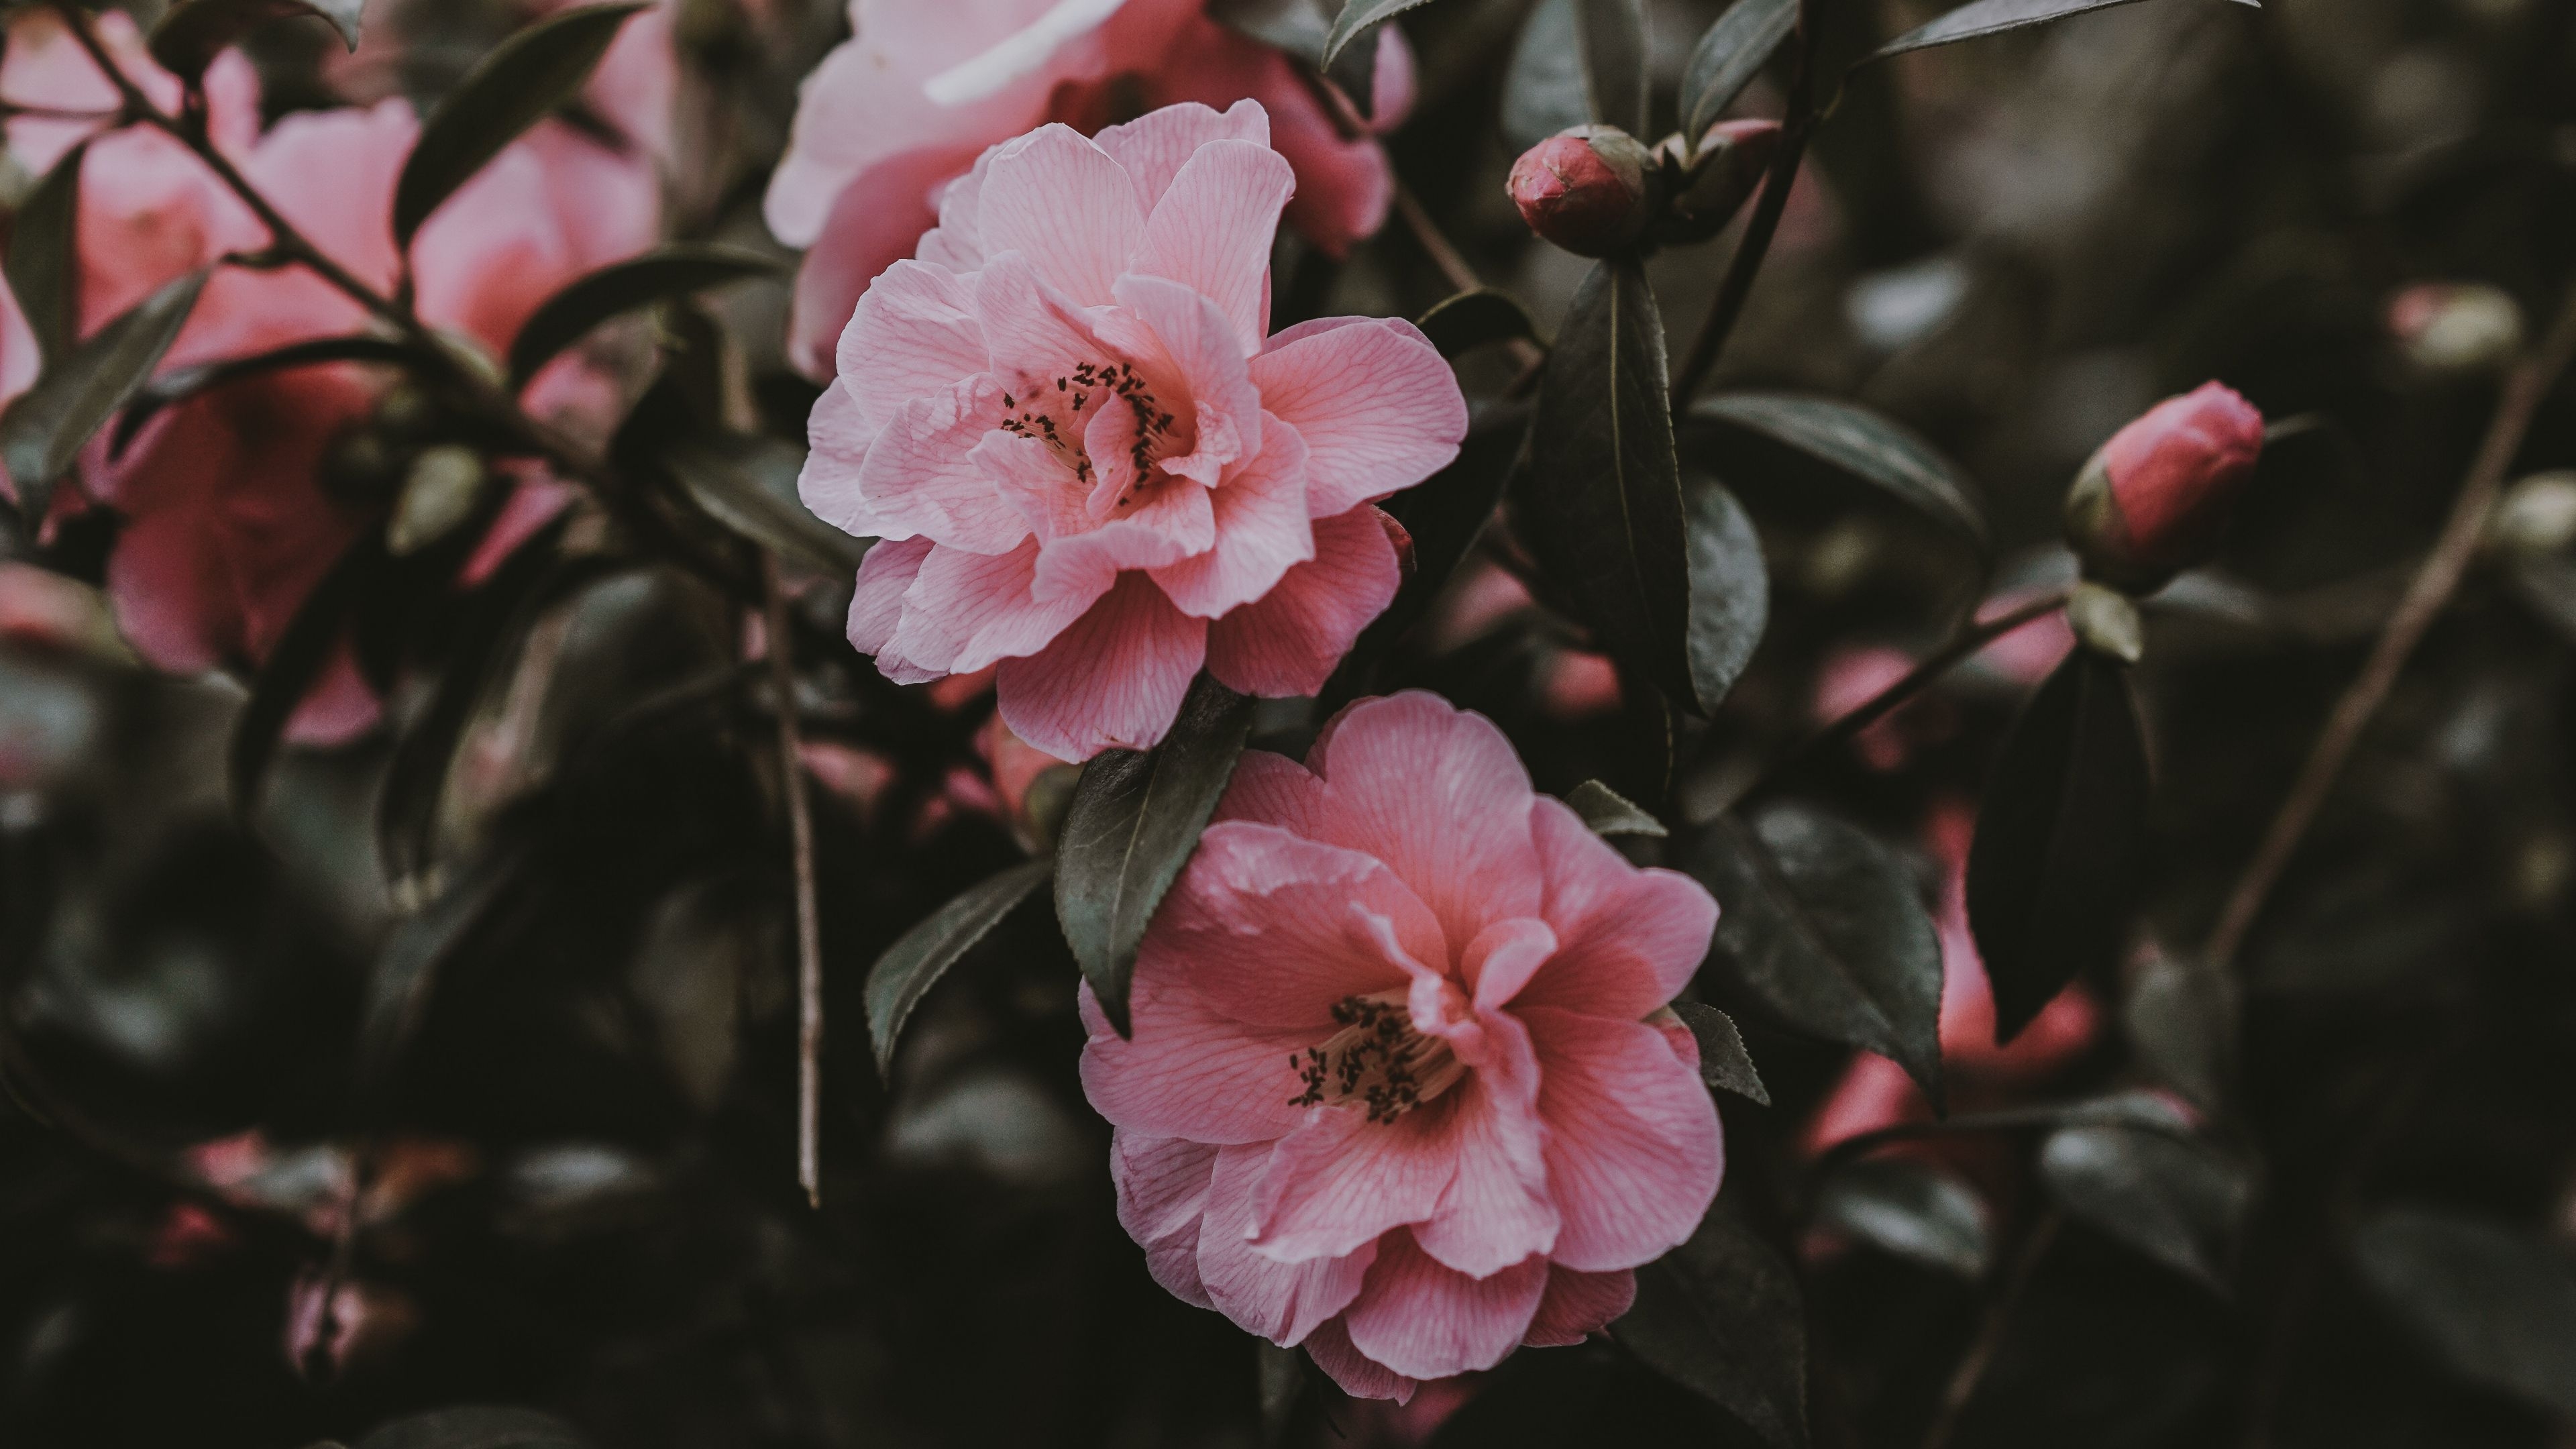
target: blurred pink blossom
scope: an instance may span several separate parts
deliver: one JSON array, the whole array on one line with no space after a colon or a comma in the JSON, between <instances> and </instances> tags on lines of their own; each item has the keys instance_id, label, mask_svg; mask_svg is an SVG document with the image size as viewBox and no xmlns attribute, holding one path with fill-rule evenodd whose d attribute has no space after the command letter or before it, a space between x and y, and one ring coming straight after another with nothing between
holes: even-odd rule
<instances>
[{"instance_id":1,"label":"blurred pink blossom","mask_svg":"<svg viewBox=\"0 0 2576 1449\"><path fill-rule=\"evenodd\" d=\"M990 150L945 198L941 226L871 286L840 346L838 378L815 407L802 498L819 518L856 535L881 537L859 572L849 638L891 678L912 684L996 666L1001 718L1020 739L1067 761L1159 742L1202 664L1232 689L1276 698L1314 692L1398 586L1398 551L1373 502L1419 482L1454 458L1468 418L1449 366L1410 323L1369 318L1324 318L1265 339L1271 237L1294 180L1255 101L1221 114L1196 103L1169 107L1090 139L1056 124Z\"/></svg>"},{"instance_id":2,"label":"blurred pink blossom","mask_svg":"<svg viewBox=\"0 0 2576 1449\"><path fill-rule=\"evenodd\" d=\"M1720 1125L1689 1033L1664 1008L1704 957L1717 906L1689 877L1631 866L1558 801L1535 795L1509 741L1483 718L1419 691L1355 704L1326 726L1307 763L1247 752L1205 838L1145 938L1133 978L1133 1039L1118 1036L1086 986L1082 1077L1088 1098L1111 1122L1120 1216L1165 1288L1279 1344L1302 1345L1352 1395L1408 1399L1419 1382L1490 1367L1518 1345L1571 1345L1627 1309L1635 1269L1688 1238L1712 1201L1724 1166Z\"/></svg>"},{"instance_id":3,"label":"blurred pink blossom","mask_svg":"<svg viewBox=\"0 0 2576 1449\"><path fill-rule=\"evenodd\" d=\"M798 285L789 355L816 378L830 375L832 347L869 282L914 249L935 220L941 189L968 170L985 148L1053 120L1089 133L1155 108L1191 100L1222 108L1249 97L1269 110L1276 148L1292 163L1298 186L1286 220L1336 257L1383 224L1392 196L1392 173L1374 137L1347 135L1287 56L1208 19L1201 0L849 0L853 35L805 81L790 148L770 183L766 216L780 241L809 249ZM1377 31L1371 127L1389 129L1410 108L1413 89L1412 57L1395 25Z\"/></svg>"}]
</instances>

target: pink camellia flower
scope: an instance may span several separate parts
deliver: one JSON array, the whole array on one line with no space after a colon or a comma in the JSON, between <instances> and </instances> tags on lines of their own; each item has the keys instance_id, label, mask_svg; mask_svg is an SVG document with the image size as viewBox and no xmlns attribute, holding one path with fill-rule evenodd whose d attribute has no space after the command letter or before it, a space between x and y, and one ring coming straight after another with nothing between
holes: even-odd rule
<instances>
[{"instance_id":1,"label":"pink camellia flower","mask_svg":"<svg viewBox=\"0 0 2576 1449\"><path fill-rule=\"evenodd\" d=\"M996 665L1000 715L1019 738L1068 761L1159 742L1202 663L1228 687L1273 698L1314 692L1398 586L1398 552L1373 501L1419 482L1455 457L1468 417L1452 372L1423 336L1405 321L1333 317L1265 338L1270 241L1294 181L1257 102L1219 113L1196 103L1166 108L1088 139L1057 123L989 151L943 201L942 225L870 287L839 347L839 374L814 411L802 498L818 517L856 535L880 537L859 572L848 635L891 679L912 684Z\"/></svg>"},{"instance_id":2,"label":"pink camellia flower","mask_svg":"<svg viewBox=\"0 0 2576 1449\"><path fill-rule=\"evenodd\" d=\"M932 4L916 0L849 0L854 38L830 54L804 85L789 150L773 177L767 200L767 222L780 241L809 250L799 279L790 342L790 359L818 379L831 373L832 349L863 290L934 225L940 192L988 147L1052 120L1089 132L1157 107L1193 100L1221 108L1248 97L1262 102L1299 185L1287 220L1331 255L1378 230L1391 204L1393 175L1375 138L1346 135L1287 56L1210 20L1200 0L993 0ZM1370 130L1390 129L1411 105L1412 57L1395 25L1377 31Z\"/></svg>"},{"instance_id":3,"label":"pink camellia flower","mask_svg":"<svg viewBox=\"0 0 2576 1449\"><path fill-rule=\"evenodd\" d=\"M1276 754L1246 753L1210 827L1144 940L1132 981L1132 1040L1118 1037L1086 987L1082 1081L1092 1103L1115 1127L1112 1162L1122 1223L1143 1247L1158 1283L1278 1344L1299 1345L1354 1396L1405 1398L1419 1381L1490 1367L1518 1345L1570 1345L1625 1312L1634 1295L1633 1271L1687 1239L1711 1204L1723 1167L1721 1128L1689 1033L1665 1007L1704 959L1718 908L1687 876L1632 867L1559 802L1535 794L1508 741L1489 721L1419 692L1356 703L1327 726L1304 767Z\"/></svg>"},{"instance_id":4,"label":"pink camellia flower","mask_svg":"<svg viewBox=\"0 0 2576 1449\"><path fill-rule=\"evenodd\" d=\"M2192 392L2163 402L2116 433L2090 460L2069 493L2066 506L2066 534L2091 576L2124 589L2140 590L2159 586L2178 572L2206 561L2216 547L2241 491L2254 475L2266 430L2262 414L2240 395L2214 381Z\"/></svg>"},{"instance_id":5,"label":"pink camellia flower","mask_svg":"<svg viewBox=\"0 0 2576 1449\"><path fill-rule=\"evenodd\" d=\"M121 453L94 443L80 470L87 492L125 517L106 578L120 625L144 657L167 670L192 671L264 660L305 598L368 521L367 511L325 493L320 478L335 442L366 420L387 382L383 372L337 365L279 370L220 387L157 415ZM410 251L419 313L426 322L497 357L544 298L582 273L647 248L659 233L659 191L650 159L624 155L551 120L509 148L429 219ZM407 102L292 114L262 134L255 81L235 53L208 72L209 134L247 178L306 237L366 283L390 293L401 269L389 222L392 191L420 127ZM269 245L268 231L201 161L160 131L132 127L92 137L81 175L79 326L92 332L186 272ZM263 271L218 265L164 365L164 371L370 329L367 312L303 268ZM13 27L0 96L93 104L113 92L55 18L34 12ZM296 716L296 737L320 743L347 738L373 723L379 705L343 653ZM538 377L524 400L533 411L567 425L598 424L608 384L582 357L566 356ZM140 49L122 15L99 17L112 58L151 95L176 86ZM27 117L11 123L10 144L31 167L83 139L55 122L29 134ZM545 485L519 489L501 528L524 534L561 496Z\"/></svg>"},{"instance_id":6,"label":"pink camellia flower","mask_svg":"<svg viewBox=\"0 0 2576 1449\"><path fill-rule=\"evenodd\" d=\"M1648 193L1654 157L1640 141L1614 126L1587 125L1569 129L1532 147L1517 160L1507 178L1507 192L1532 232L1566 250L1585 257L1602 257L1634 242L1654 215Z\"/></svg>"}]
</instances>

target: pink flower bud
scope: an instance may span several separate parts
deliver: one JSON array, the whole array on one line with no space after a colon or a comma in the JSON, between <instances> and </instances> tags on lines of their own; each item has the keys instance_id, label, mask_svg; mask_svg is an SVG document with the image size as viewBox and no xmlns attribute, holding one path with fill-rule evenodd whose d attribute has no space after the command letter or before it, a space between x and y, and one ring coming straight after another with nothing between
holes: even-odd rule
<instances>
[{"instance_id":1,"label":"pink flower bud","mask_svg":"<svg viewBox=\"0 0 2576 1449\"><path fill-rule=\"evenodd\" d=\"M1588 257L1603 257L1636 241L1654 211L1648 203L1648 179L1653 163L1650 151L1634 137L1612 126L1573 127L1531 148L1513 165L1507 191L1534 233L1569 252Z\"/></svg>"},{"instance_id":2,"label":"pink flower bud","mask_svg":"<svg viewBox=\"0 0 2576 1449\"><path fill-rule=\"evenodd\" d=\"M2211 382L2188 394L2167 400L2119 431L2087 464L2068 495L2065 532L2089 576L2135 593L2155 588L2180 571L2205 561L2213 552L2240 492L2254 473L2263 442L2264 418L2247 400L2222 384Z\"/></svg>"}]
</instances>

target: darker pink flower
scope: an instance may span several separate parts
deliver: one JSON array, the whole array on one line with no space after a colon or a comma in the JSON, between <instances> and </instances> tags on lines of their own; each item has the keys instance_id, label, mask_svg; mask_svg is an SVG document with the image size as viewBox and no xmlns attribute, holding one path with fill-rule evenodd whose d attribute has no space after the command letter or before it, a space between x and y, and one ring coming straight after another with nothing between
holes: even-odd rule
<instances>
[{"instance_id":1,"label":"darker pink flower","mask_svg":"<svg viewBox=\"0 0 2576 1449\"><path fill-rule=\"evenodd\" d=\"M1404 321L1334 317L1265 338L1272 233L1294 182L1254 101L1221 114L1195 103L1167 108L1089 139L1056 124L989 151L943 201L942 225L870 287L840 345L838 377L816 406L802 494L819 518L877 543L859 573L849 638L890 677L909 684L998 666L998 709L1014 734L1066 760L1159 742L1202 664L1232 689L1277 698L1314 692L1398 586L1398 552L1372 502L1419 482L1455 457L1468 415L1446 362Z\"/></svg>"},{"instance_id":2,"label":"darker pink flower","mask_svg":"<svg viewBox=\"0 0 2576 1449\"><path fill-rule=\"evenodd\" d=\"M1286 56L1209 19L1200 0L982 0L970 5L912 0L849 0L854 38L833 52L805 83L788 153L773 177L767 200L768 224L782 242L809 249L797 289L789 352L796 364L819 378L831 372L831 349L867 284L895 261L909 256L935 218L939 193L988 147L1052 120L1091 132L1149 109L1193 100L1222 108L1249 97L1269 109L1276 147L1293 165L1299 188L1286 216L1290 224L1334 256L1379 229L1391 204L1392 171L1372 136L1347 136ZM1412 58L1395 26L1379 28L1371 113L1375 130L1392 126L1411 105Z\"/></svg>"},{"instance_id":3,"label":"darker pink flower","mask_svg":"<svg viewBox=\"0 0 2576 1449\"><path fill-rule=\"evenodd\" d=\"M1306 765L1247 752L1211 826L1145 939L1133 979L1133 1039L1118 1038L1085 988L1084 1090L1111 1124L1120 1216L1163 1286L1281 1345L1300 1344L1353 1395L1405 1398L1419 1381L1490 1367L1518 1345L1570 1345L1624 1312L1634 1296L1633 1270L1686 1240L1710 1205L1723 1170L1720 1125L1689 1034L1664 1008L1703 960L1718 908L1687 876L1632 867L1559 802L1535 794L1507 739L1489 722L1421 692L1357 703L1329 724Z\"/></svg>"},{"instance_id":4,"label":"darker pink flower","mask_svg":"<svg viewBox=\"0 0 2576 1449\"><path fill-rule=\"evenodd\" d=\"M2253 478L2264 441L2265 419L2245 398L2215 381L2188 394L2166 400L2117 432L2088 463L2067 498L2066 533L2090 576L2132 591L2157 587L2181 570L2206 562L2217 546L2240 493Z\"/></svg>"}]
</instances>

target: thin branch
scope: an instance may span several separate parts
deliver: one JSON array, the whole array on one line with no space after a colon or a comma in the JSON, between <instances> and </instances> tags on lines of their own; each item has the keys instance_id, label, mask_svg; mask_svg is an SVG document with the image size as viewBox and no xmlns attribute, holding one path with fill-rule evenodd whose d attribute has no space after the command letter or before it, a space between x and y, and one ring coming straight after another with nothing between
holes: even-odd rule
<instances>
[{"instance_id":1,"label":"thin branch","mask_svg":"<svg viewBox=\"0 0 2576 1449\"><path fill-rule=\"evenodd\" d=\"M1440 229L1436 221L1406 184L1399 180L1395 183L1393 202L1395 212L1455 293L1479 290L1485 285L1471 264ZM1507 347L1527 378L1533 376L1546 354L1526 339L1513 338Z\"/></svg>"},{"instance_id":2,"label":"thin branch","mask_svg":"<svg viewBox=\"0 0 2576 1449\"><path fill-rule=\"evenodd\" d=\"M822 970L812 816L803 767L792 648L792 622L776 556L763 555L766 641L776 702L781 775L791 830L797 926L799 1009L798 1177L812 1207L821 1206L821 1177L819 1156L821 1061L824 1028Z\"/></svg>"},{"instance_id":3,"label":"thin branch","mask_svg":"<svg viewBox=\"0 0 2576 1449\"><path fill-rule=\"evenodd\" d=\"M1671 395L1674 412L1680 412L1705 383L1742 314L1785 211L1808 143L1820 118L1815 103L1813 72L1814 33L1802 16L1798 34L1798 52L1779 143L1756 205L1703 325L1673 381Z\"/></svg>"},{"instance_id":4,"label":"thin branch","mask_svg":"<svg viewBox=\"0 0 2576 1449\"><path fill-rule=\"evenodd\" d=\"M1946 1449L2005 1337L2018 1304L2056 1236L2061 1221L2055 1209L2050 1209L2029 1229L2008 1278L1987 1311L1976 1338L1952 1375L1940 1406L1922 1442L1922 1449Z\"/></svg>"},{"instance_id":5,"label":"thin branch","mask_svg":"<svg viewBox=\"0 0 2576 1449\"><path fill-rule=\"evenodd\" d=\"M2512 369L2488 431L2440 536L2384 628L2364 668L2337 701L2293 787L2233 891L2203 951L2203 959L2222 970L2233 964L2250 930L2330 794L2354 747L2385 701L2404 666L2463 581L2505 481L2541 405L2576 355L2576 289L2544 342Z\"/></svg>"}]
</instances>

